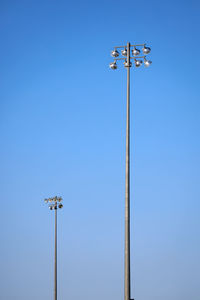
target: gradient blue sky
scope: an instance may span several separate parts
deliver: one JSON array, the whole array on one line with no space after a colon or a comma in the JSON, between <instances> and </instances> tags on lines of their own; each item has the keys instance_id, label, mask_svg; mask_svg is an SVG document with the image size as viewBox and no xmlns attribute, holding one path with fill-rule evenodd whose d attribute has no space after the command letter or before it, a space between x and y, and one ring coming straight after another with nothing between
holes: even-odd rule
<instances>
[{"instance_id":1,"label":"gradient blue sky","mask_svg":"<svg viewBox=\"0 0 200 300\"><path fill-rule=\"evenodd\" d=\"M126 71L122 64L116 72L109 69L110 53L113 46L128 43L148 43L152 48L151 58L153 62L151 68L131 69L131 148L132 254L131 258L133 295L136 300L199 300L200 241L199 200L200 126L199 115L200 109L199 84L200 61L199 56L200 5L198 1L79 1L0 1L0 22L1 42L0 53L1 143L0 154L1 172L1 274L0 287L2 300L53 300L53 215L43 203L43 198L60 194L64 199L64 209L59 212L59 246L58 275L59 299L123 300L124 191Z\"/></svg>"}]
</instances>

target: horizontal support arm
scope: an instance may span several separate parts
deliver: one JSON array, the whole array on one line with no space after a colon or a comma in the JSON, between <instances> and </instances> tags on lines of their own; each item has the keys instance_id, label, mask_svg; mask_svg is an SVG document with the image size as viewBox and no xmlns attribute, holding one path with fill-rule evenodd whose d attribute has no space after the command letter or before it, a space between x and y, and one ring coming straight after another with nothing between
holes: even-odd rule
<instances>
[{"instance_id":1,"label":"horizontal support arm","mask_svg":"<svg viewBox=\"0 0 200 300\"><path fill-rule=\"evenodd\" d=\"M137 56L135 57L130 57L130 59L136 59L140 58L144 58L147 56ZM114 58L114 61L119 60L125 60L128 58L126 57L122 58Z\"/></svg>"},{"instance_id":2,"label":"horizontal support arm","mask_svg":"<svg viewBox=\"0 0 200 300\"><path fill-rule=\"evenodd\" d=\"M145 58L147 56L136 56L134 57L129 57L132 59Z\"/></svg>"},{"instance_id":3,"label":"horizontal support arm","mask_svg":"<svg viewBox=\"0 0 200 300\"><path fill-rule=\"evenodd\" d=\"M126 57L122 58L114 58L115 62L117 60L126 60Z\"/></svg>"},{"instance_id":4,"label":"horizontal support arm","mask_svg":"<svg viewBox=\"0 0 200 300\"><path fill-rule=\"evenodd\" d=\"M139 44L135 45L131 45L131 47L136 47L145 46L147 44Z\"/></svg>"},{"instance_id":5,"label":"horizontal support arm","mask_svg":"<svg viewBox=\"0 0 200 300\"><path fill-rule=\"evenodd\" d=\"M144 46L147 44L138 44L134 45L130 45L130 47L135 47ZM128 46L115 46L114 49L121 48L125 48Z\"/></svg>"}]
</instances>

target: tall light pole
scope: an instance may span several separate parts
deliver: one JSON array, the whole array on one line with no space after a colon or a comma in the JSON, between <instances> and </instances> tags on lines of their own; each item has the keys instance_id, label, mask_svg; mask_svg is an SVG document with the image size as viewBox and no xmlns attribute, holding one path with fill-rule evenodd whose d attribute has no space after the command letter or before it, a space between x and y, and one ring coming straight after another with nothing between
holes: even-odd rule
<instances>
[{"instance_id":1,"label":"tall light pole","mask_svg":"<svg viewBox=\"0 0 200 300\"><path fill-rule=\"evenodd\" d=\"M144 44L132 45L128 42L126 46L118 46L113 48L115 49L111 52L111 56L114 57L114 62L110 63L110 68L114 70L117 69L117 65L116 61L120 60L124 60L124 65L127 69L127 101L126 112L127 116L126 121L126 160L125 181L125 252L124 275L124 300L130 300L131 294L130 271L130 68L132 64L131 60L134 60L135 67L141 66L143 62L146 67L150 66L152 62L146 59L146 55L152 50ZM135 47L142 47L143 56L139 56L141 52L141 50ZM118 52L117 48L121 48L121 55L124 57L119 57L120 53Z\"/></svg>"},{"instance_id":2,"label":"tall light pole","mask_svg":"<svg viewBox=\"0 0 200 300\"><path fill-rule=\"evenodd\" d=\"M60 197L55 196L55 197L50 198L43 200L46 202L44 203L49 203L49 209L51 210L55 210L55 231L54 248L54 300L57 300L57 209L60 208L60 210L63 206L62 202L61 204L62 198Z\"/></svg>"}]
</instances>

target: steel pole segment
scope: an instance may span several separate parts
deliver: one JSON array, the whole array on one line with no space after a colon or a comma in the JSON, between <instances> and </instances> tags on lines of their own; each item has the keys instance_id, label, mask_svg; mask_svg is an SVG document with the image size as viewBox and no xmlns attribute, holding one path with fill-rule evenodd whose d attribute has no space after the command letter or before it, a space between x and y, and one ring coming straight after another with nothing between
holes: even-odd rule
<instances>
[{"instance_id":1,"label":"steel pole segment","mask_svg":"<svg viewBox=\"0 0 200 300\"><path fill-rule=\"evenodd\" d=\"M54 300L57 300L57 208L55 208L55 254L54 269ZM56 205L57 207L57 202Z\"/></svg>"},{"instance_id":2,"label":"steel pole segment","mask_svg":"<svg viewBox=\"0 0 200 300\"><path fill-rule=\"evenodd\" d=\"M125 264L124 285L124 300L130 300L130 47L131 47L130 43L127 43L127 108L126 115L127 113L126 120L126 160L125 181Z\"/></svg>"}]
</instances>

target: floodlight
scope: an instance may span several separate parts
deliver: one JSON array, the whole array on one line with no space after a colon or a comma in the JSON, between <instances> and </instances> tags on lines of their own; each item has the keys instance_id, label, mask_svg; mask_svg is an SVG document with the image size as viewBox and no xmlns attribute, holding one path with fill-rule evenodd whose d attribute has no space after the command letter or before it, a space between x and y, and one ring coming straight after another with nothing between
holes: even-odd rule
<instances>
[{"instance_id":1,"label":"floodlight","mask_svg":"<svg viewBox=\"0 0 200 300\"><path fill-rule=\"evenodd\" d=\"M119 52L115 49L116 50L111 51L111 56L114 57L118 57L119 56Z\"/></svg>"},{"instance_id":2,"label":"floodlight","mask_svg":"<svg viewBox=\"0 0 200 300\"><path fill-rule=\"evenodd\" d=\"M142 63L142 60L135 60L135 65L136 67L140 67Z\"/></svg>"},{"instance_id":3,"label":"floodlight","mask_svg":"<svg viewBox=\"0 0 200 300\"><path fill-rule=\"evenodd\" d=\"M148 60L145 58L144 59L144 64L147 68L148 67L152 64L152 61Z\"/></svg>"},{"instance_id":4,"label":"floodlight","mask_svg":"<svg viewBox=\"0 0 200 300\"><path fill-rule=\"evenodd\" d=\"M127 56L127 49L125 47L122 51L121 49L121 53L123 56Z\"/></svg>"},{"instance_id":5,"label":"floodlight","mask_svg":"<svg viewBox=\"0 0 200 300\"><path fill-rule=\"evenodd\" d=\"M151 50L151 48L149 47L144 46L142 50L144 54L149 54Z\"/></svg>"},{"instance_id":6,"label":"floodlight","mask_svg":"<svg viewBox=\"0 0 200 300\"><path fill-rule=\"evenodd\" d=\"M140 54L140 50L135 47L134 48L132 51L133 56L136 56Z\"/></svg>"},{"instance_id":7,"label":"floodlight","mask_svg":"<svg viewBox=\"0 0 200 300\"><path fill-rule=\"evenodd\" d=\"M109 67L114 70L117 69L117 65L116 62L113 62L109 64Z\"/></svg>"},{"instance_id":8,"label":"floodlight","mask_svg":"<svg viewBox=\"0 0 200 300\"><path fill-rule=\"evenodd\" d=\"M124 64L125 67L131 67L132 65L131 61L130 63L129 61L129 65L127 61L125 61Z\"/></svg>"}]
</instances>

